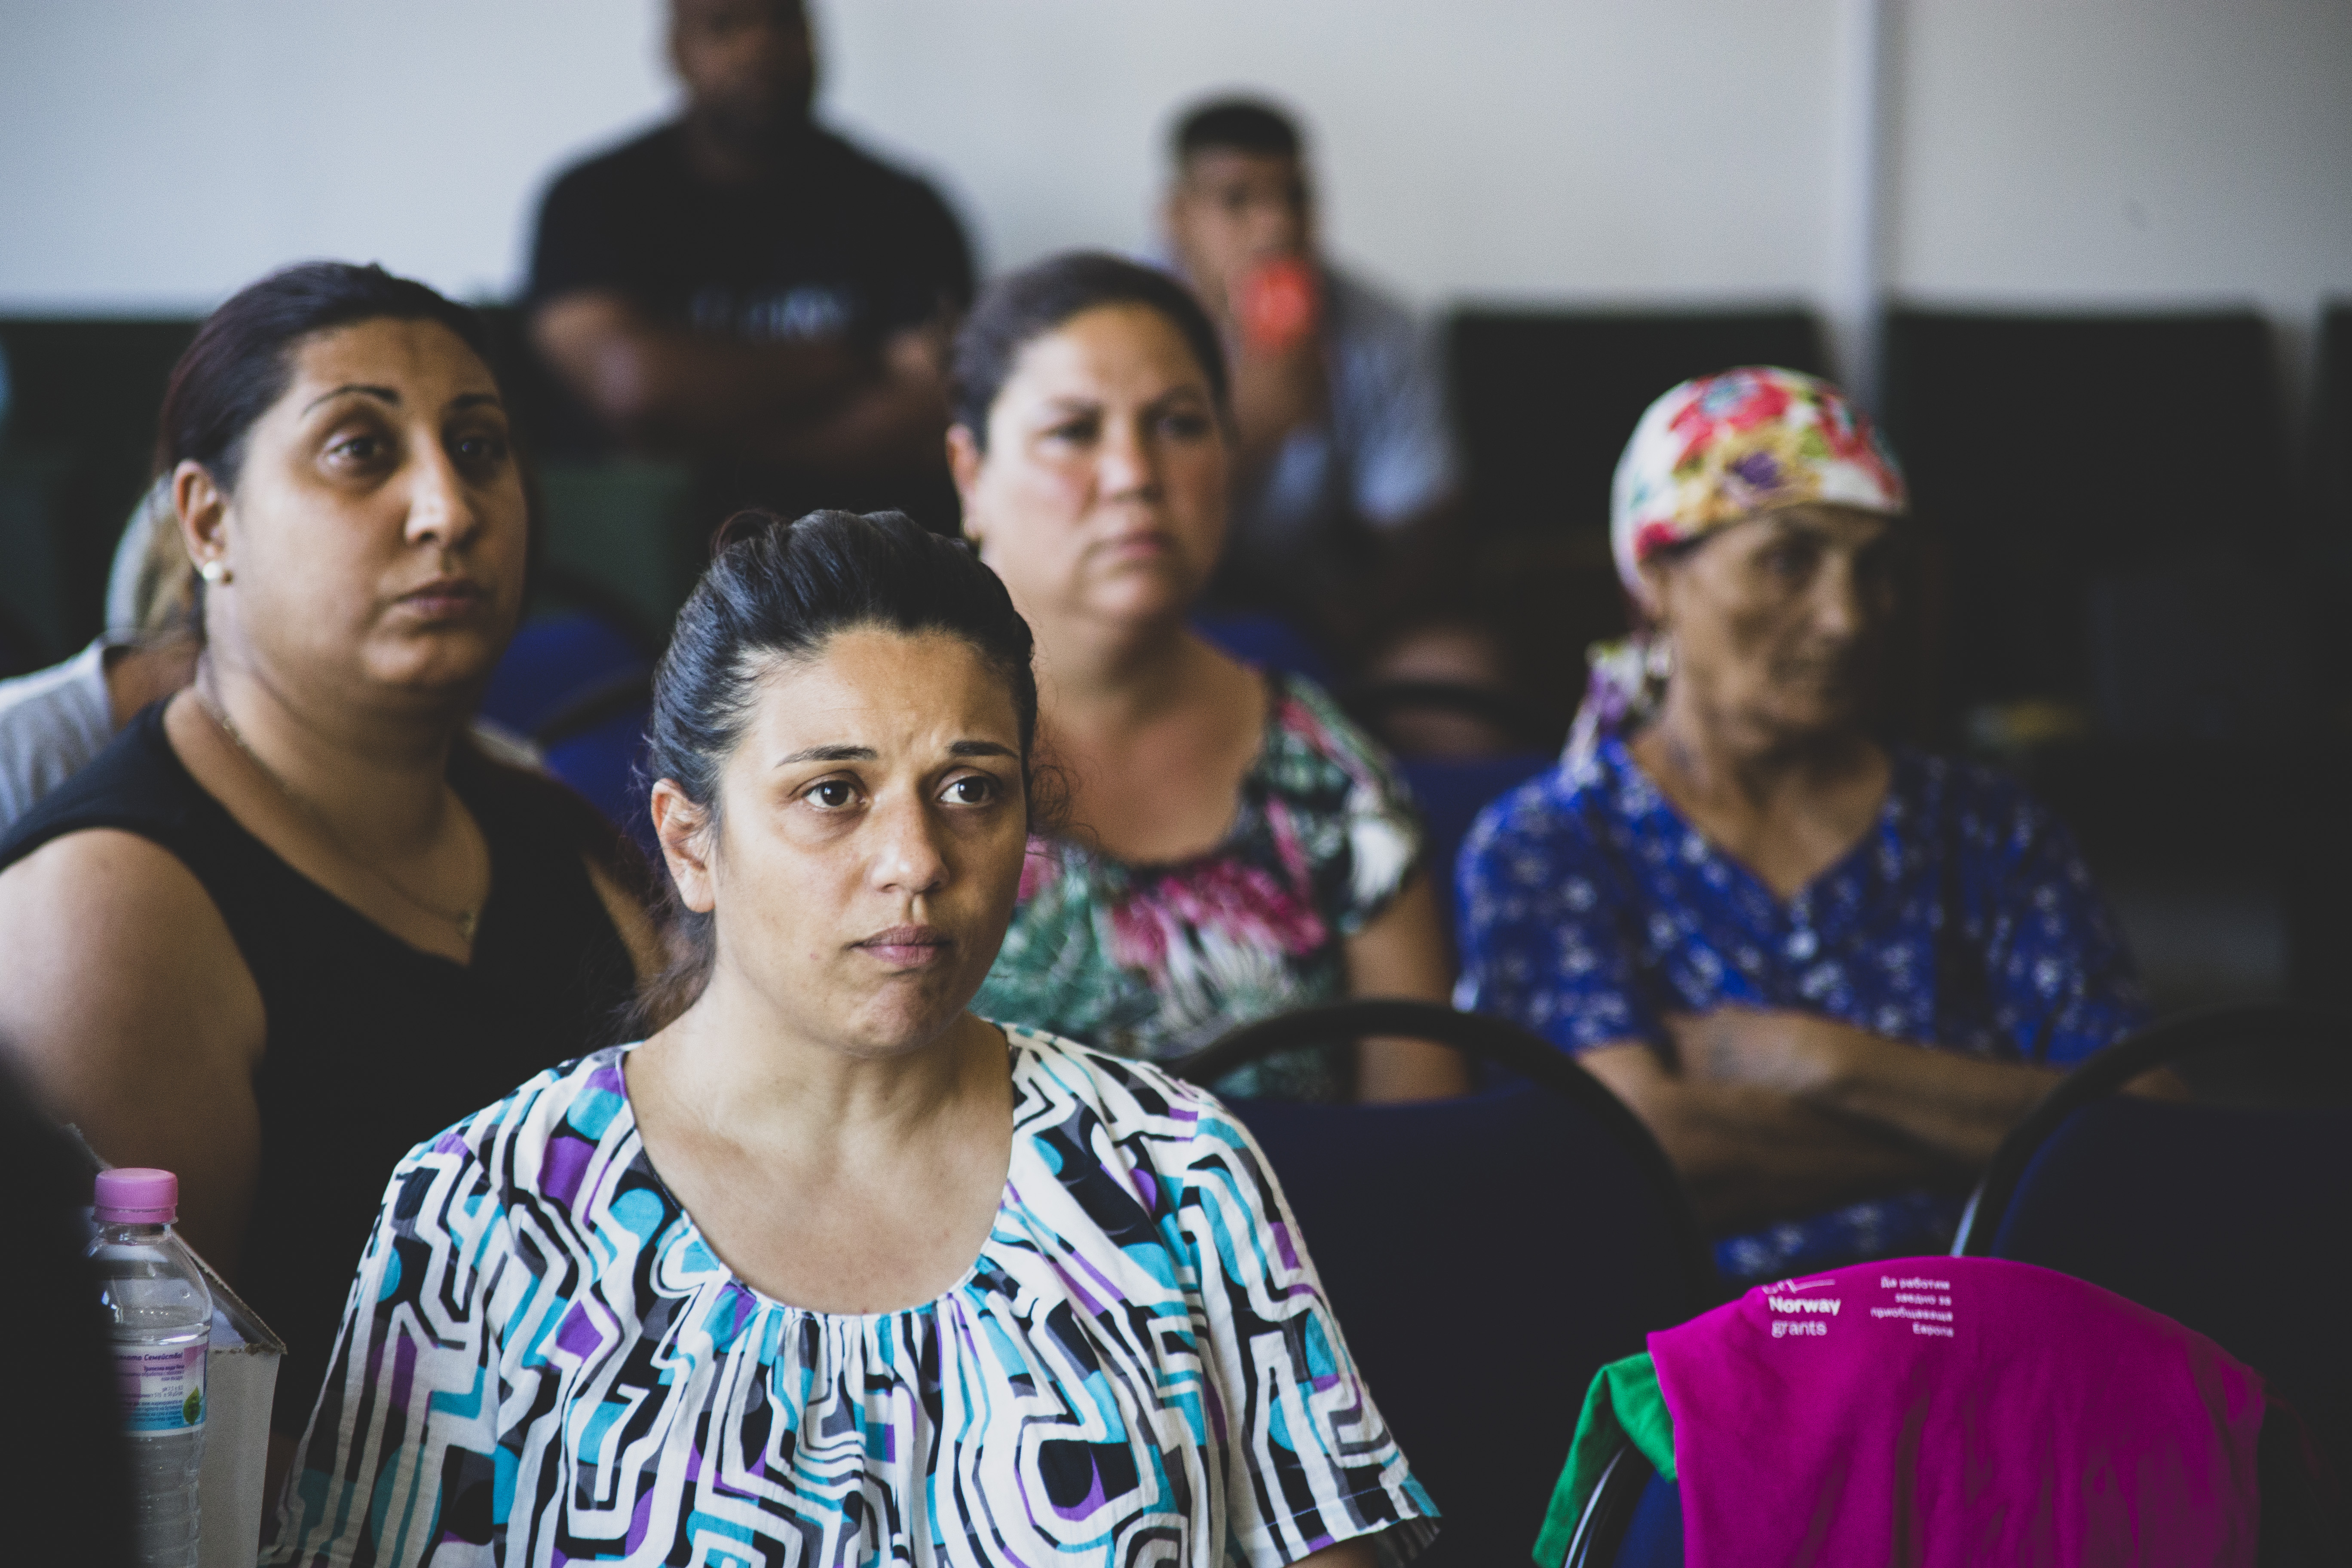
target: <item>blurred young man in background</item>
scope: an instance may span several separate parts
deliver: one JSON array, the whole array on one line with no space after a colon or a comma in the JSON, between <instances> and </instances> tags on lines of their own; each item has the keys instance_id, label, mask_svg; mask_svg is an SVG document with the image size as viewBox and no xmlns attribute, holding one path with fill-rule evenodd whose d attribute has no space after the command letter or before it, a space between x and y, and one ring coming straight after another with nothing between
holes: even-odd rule
<instances>
[{"instance_id":1,"label":"blurred young man in background","mask_svg":"<svg viewBox=\"0 0 2352 1568\"><path fill-rule=\"evenodd\" d=\"M1233 521L1221 595L1234 602L1286 611L1341 647L1379 643L1398 583L1425 578L1431 563L1447 554L1444 535L1455 508L1458 466L1447 420L1441 360L1433 335L1404 306L1334 267L1319 254L1313 191L1297 125L1282 111L1256 100L1226 98L1197 106L1181 118L1172 139L1173 171L1162 214L1169 254L1223 329L1232 355L1234 414L1238 426Z\"/></svg>"}]
</instances>

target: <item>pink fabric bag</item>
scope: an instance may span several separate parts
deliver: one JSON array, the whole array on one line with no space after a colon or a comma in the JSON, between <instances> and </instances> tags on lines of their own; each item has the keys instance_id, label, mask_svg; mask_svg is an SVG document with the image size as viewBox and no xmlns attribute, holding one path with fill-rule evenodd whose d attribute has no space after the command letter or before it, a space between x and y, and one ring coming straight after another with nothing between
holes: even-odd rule
<instances>
[{"instance_id":1,"label":"pink fabric bag","mask_svg":"<svg viewBox=\"0 0 2352 1568\"><path fill-rule=\"evenodd\" d=\"M1743 1564L2019 1564L2252 1565L2260 1520L2256 1445L2265 1409L2262 1377L2199 1334L2109 1292L2054 1271L1998 1259L1932 1258L1862 1265L1753 1289L1737 1300L1647 1341L1673 1423L1688 1563L1697 1568Z\"/></svg>"}]
</instances>

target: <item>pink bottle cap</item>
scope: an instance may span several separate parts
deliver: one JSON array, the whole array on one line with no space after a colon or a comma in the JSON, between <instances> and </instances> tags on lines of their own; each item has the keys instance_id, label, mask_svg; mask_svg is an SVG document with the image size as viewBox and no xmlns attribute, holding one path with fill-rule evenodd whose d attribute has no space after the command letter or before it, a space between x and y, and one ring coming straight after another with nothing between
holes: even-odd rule
<instances>
[{"instance_id":1,"label":"pink bottle cap","mask_svg":"<svg viewBox=\"0 0 2352 1568\"><path fill-rule=\"evenodd\" d=\"M100 1224L171 1224L176 1220L177 1178L173 1173L159 1169L130 1167L101 1172L96 1176L94 1217Z\"/></svg>"}]
</instances>

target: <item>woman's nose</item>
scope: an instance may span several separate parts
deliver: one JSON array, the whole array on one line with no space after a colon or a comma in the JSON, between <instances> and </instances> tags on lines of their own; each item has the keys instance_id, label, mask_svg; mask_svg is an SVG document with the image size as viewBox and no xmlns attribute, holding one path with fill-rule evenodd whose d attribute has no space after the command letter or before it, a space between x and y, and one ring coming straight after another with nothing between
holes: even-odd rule
<instances>
[{"instance_id":1,"label":"woman's nose","mask_svg":"<svg viewBox=\"0 0 2352 1568\"><path fill-rule=\"evenodd\" d=\"M873 861L873 880L881 890L915 894L934 891L946 881L949 867L941 838L941 826L926 801L915 797L878 805L869 822L879 838Z\"/></svg>"},{"instance_id":2,"label":"woman's nose","mask_svg":"<svg viewBox=\"0 0 2352 1568\"><path fill-rule=\"evenodd\" d=\"M413 543L437 542L446 549L466 542L478 530L479 522L471 494L451 460L436 441L422 451L411 468L406 537Z\"/></svg>"},{"instance_id":3,"label":"woman's nose","mask_svg":"<svg viewBox=\"0 0 2352 1568\"><path fill-rule=\"evenodd\" d=\"M1814 627L1819 635L1843 641L1852 639L1864 630L1870 612L1864 600L1864 587L1861 574L1851 561L1832 561L1820 574L1815 585L1811 606Z\"/></svg>"},{"instance_id":4,"label":"woman's nose","mask_svg":"<svg viewBox=\"0 0 2352 1568\"><path fill-rule=\"evenodd\" d=\"M1112 421L1098 449L1098 473L1101 490L1109 497L1156 492L1159 478L1157 454L1139 422Z\"/></svg>"}]
</instances>

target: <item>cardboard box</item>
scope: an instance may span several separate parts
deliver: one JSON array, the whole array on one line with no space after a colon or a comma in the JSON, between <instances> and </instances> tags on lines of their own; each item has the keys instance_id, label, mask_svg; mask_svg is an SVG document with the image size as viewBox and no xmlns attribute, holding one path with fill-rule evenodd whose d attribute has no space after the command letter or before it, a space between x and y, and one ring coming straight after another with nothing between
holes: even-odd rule
<instances>
[{"instance_id":1,"label":"cardboard box","mask_svg":"<svg viewBox=\"0 0 2352 1568\"><path fill-rule=\"evenodd\" d=\"M205 1436L200 1467L200 1568L251 1568L257 1558L267 1502L263 1495L275 1384L286 1346L199 1255L196 1259L212 1291L215 1306L212 1336L207 1356Z\"/></svg>"}]
</instances>

